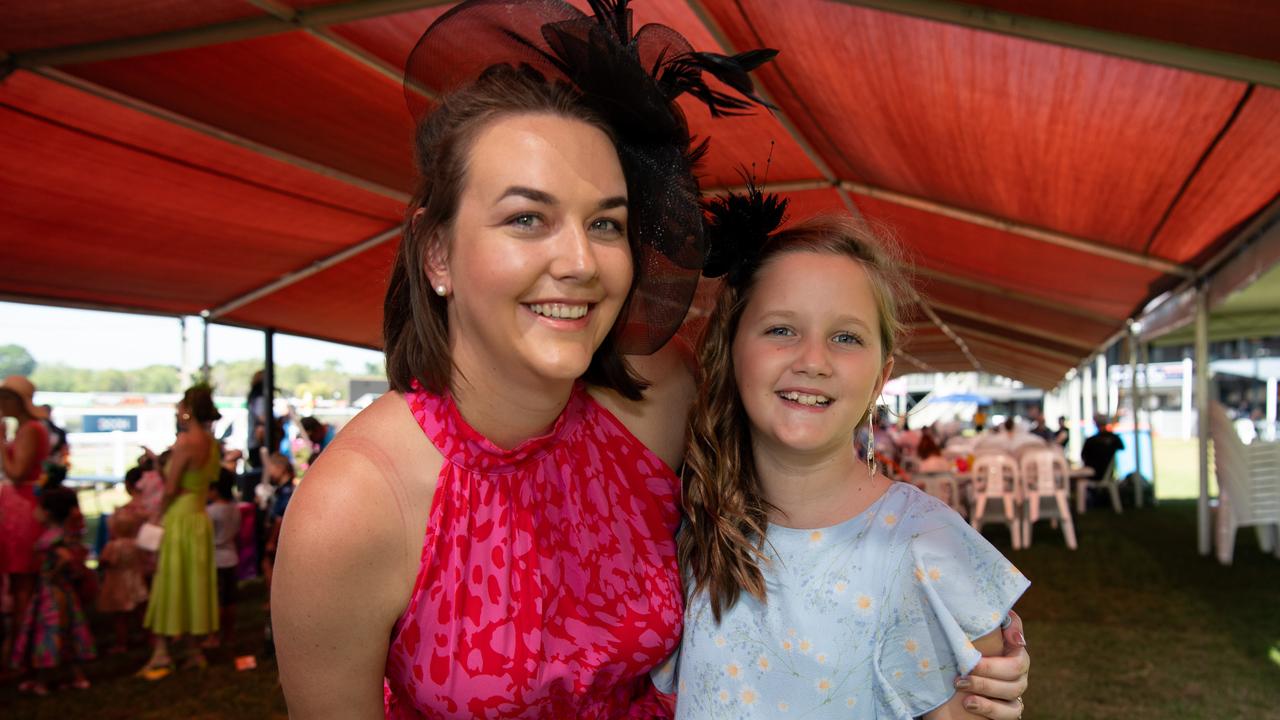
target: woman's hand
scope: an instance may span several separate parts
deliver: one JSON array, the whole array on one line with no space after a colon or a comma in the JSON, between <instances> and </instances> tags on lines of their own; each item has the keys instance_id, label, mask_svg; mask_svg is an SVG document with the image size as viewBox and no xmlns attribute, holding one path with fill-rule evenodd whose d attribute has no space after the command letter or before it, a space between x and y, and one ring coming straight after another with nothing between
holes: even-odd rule
<instances>
[{"instance_id":1,"label":"woman's hand","mask_svg":"<svg viewBox=\"0 0 1280 720\"><path fill-rule=\"evenodd\" d=\"M1003 655L994 657L984 656L971 673L956 680L956 689L969 696L964 698L963 705L968 712L996 720L1016 720L1022 717L1024 708L1022 697L1028 686L1030 660L1023 631L1023 624L1019 616L1011 611L1012 624L1002 632Z\"/></svg>"}]
</instances>

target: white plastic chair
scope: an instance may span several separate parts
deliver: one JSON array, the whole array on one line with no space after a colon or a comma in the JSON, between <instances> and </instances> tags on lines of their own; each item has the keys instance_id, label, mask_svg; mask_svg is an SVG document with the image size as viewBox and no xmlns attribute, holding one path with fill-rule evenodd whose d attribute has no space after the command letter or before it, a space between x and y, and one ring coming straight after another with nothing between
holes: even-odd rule
<instances>
[{"instance_id":1,"label":"white plastic chair","mask_svg":"<svg viewBox=\"0 0 1280 720\"><path fill-rule=\"evenodd\" d=\"M1096 487L1106 489L1109 494L1113 508L1117 514L1122 514L1122 506L1119 491L1118 482L1115 477L1115 460L1114 455L1103 473L1101 479L1089 478L1077 478L1075 488L1076 492L1077 514L1084 514L1086 511L1087 489Z\"/></svg>"},{"instance_id":2,"label":"white plastic chair","mask_svg":"<svg viewBox=\"0 0 1280 720\"><path fill-rule=\"evenodd\" d=\"M972 470L973 510L970 521L975 530L980 530L985 520L988 501L996 501L1003 510L1003 520L1010 530L1014 551L1022 548L1020 513L1016 510L1020 500L1019 491L1018 468L1013 459L1005 454L981 454L975 459Z\"/></svg>"},{"instance_id":3,"label":"white plastic chair","mask_svg":"<svg viewBox=\"0 0 1280 720\"><path fill-rule=\"evenodd\" d=\"M1232 564L1236 531L1242 527L1253 526L1257 528L1260 546L1264 552L1274 552L1280 558L1280 442L1256 442L1249 445L1243 444L1220 404L1214 403L1210 410L1210 432L1214 445L1214 463L1219 492L1215 532L1217 556L1221 564Z\"/></svg>"},{"instance_id":4,"label":"white plastic chair","mask_svg":"<svg viewBox=\"0 0 1280 720\"><path fill-rule=\"evenodd\" d=\"M1061 526L1067 547L1073 550L1077 549L1077 541L1068 498L1068 468L1065 458L1053 450L1045 448L1037 450L1027 450L1020 459L1020 476L1026 511L1024 520L1022 547L1030 547L1033 525L1042 518L1055 520ZM1050 501L1048 507L1043 506L1045 500Z\"/></svg>"},{"instance_id":5,"label":"white plastic chair","mask_svg":"<svg viewBox=\"0 0 1280 720\"><path fill-rule=\"evenodd\" d=\"M947 504L963 516L964 510L956 478L949 472L931 472L927 473L917 473L912 476L913 482L919 486L922 485L925 492Z\"/></svg>"}]
</instances>

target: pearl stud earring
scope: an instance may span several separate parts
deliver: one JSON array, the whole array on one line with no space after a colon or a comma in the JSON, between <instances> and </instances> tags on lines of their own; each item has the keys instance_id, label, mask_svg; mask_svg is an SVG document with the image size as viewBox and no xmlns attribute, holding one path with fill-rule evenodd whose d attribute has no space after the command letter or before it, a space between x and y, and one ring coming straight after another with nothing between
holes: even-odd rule
<instances>
[{"instance_id":1,"label":"pearl stud earring","mask_svg":"<svg viewBox=\"0 0 1280 720\"><path fill-rule=\"evenodd\" d=\"M442 297L446 295L447 289L445 285L442 284L435 287L435 291L438 295Z\"/></svg>"}]
</instances>

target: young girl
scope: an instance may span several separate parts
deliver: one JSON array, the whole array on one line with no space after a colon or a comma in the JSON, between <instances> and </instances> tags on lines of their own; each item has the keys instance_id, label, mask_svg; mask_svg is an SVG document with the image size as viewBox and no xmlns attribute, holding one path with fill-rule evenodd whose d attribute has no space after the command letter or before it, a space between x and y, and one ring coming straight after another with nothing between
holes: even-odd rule
<instances>
[{"instance_id":1,"label":"young girl","mask_svg":"<svg viewBox=\"0 0 1280 720\"><path fill-rule=\"evenodd\" d=\"M35 545L41 563L32 599L19 621L10 662L14 668L32 667L38 673L36 678L19 683L19 691L48 695L48 673L61 665L69 666L73 678L68 687L87 690L90 685L78 663L93 659L95 655L94 642L76 591L76 564L64 528L78 507L75 492L65 487L47 488L41 493L37 513L45 528Z\"/></svg>"},{"instance_id":2,"label":"young girl","mask_svg":"<svg viewBox=\"0 0 1280 720\"><path fill-rule=\"evenodd\" d=\"M127 650L131 617L136 616L136 610L147 600L148 594L145 573L146 557L135 541L139 530L147 518L146 512L132 502L116 509L108 519L109 540L98 559L103 572L103 580L98 594L97 607L100 612L112 615L116 643L107 651L113 654L122 653ZM136 492L136 480L130 485L126 479L126 489L131 495Z\"/></svg>"},{"instance_id":3,"label":"young girl","mask_svg":"<svg viewBox=\"0 0 1280 720\"><path fill-rule=\"evenodd\" d=\"M217 588L220 623L220 633L211 633L204 644L204 648L215 648L224 643L230 643L234 633L235 607L238 596L237 568L239 561L237 538L241 525L241 513L235 502L233 491L236 477L234 472L223 466L216 483L210 488L206 512L213 526L214 557L217 574Z\"/></svg>"},{"instance_id":4,"label":"young girl","mask_svg":"<svg viewBox=\"0 0 1280 720\"><path fill-rule=\"evenodd\" d=\"M295 488L296 473L289 458L279 453L273 453L266 464L268 478L272 489L266 499L264 526L264 535L265 539L262 566L263 576L269 593L271 587L279 537L284 514Z\"/></svg>"},{"instance_id":5,"label":"young girl","mask_svg":"<svg viewBox=\"0 0 1280 720\"><path fill-rule=\"evenodd\" d=\"M1021 699L1003 709L955 691L983 654L998 655L1002 650L1001 623L1029 582L951 509L908 484L889 481L872 462L858 461L853 441L856 429L875 415L874 403L893 368L900 273L872 234L848 218L811 220L759 240L732 238L748 246L728 269L728 287L711 320L701 355L703 373L686 464L684 498L688 521L677 543L689 598L677 671L677 717L946 717L966 717L965 704L999 717L1021 715ZM740 236L752 224L731 224ZM766 202L753 191L755 207Z\"/></svg>"}]
</instances>

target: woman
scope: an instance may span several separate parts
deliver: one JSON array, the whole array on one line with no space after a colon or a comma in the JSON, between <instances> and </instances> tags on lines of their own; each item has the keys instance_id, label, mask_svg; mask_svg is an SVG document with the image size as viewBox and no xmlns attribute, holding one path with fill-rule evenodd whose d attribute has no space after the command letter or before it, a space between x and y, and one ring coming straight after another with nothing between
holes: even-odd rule
<instances>
[{"instance_id":1,"label":"woman","mask_svg":"<svg viewBox=\"0 0 1280 720\"><path fill-rule=\"evenodd\" d=\"M33 403L35 387L26 377L14 375L6 378L0 388L0 461L3 467L3 476L10 481L0 486L0 574L7 574L14 603L14 619L23 617L30 602L40 564L34 546L43 531L37 512L35 491L41 480L43 465L50 452L50 439L44 421L45 413ZM17 420L17 429L12 442L8 437L7 417ZM12 633L7 633L1 657L8 657L12 642Z\"/></svg>"},{"instance_id":2,"label":"woman","mask_svg":"<svg viewBox=\"0 0 1280 720\"><path fill-rule=\"evenodd\" d=\"M161 523L164 529L143 625L156 635L152 657L140 672L146 679L154 680L166 676L173 668L169 645L185 636L191 636L190 651L184 664L191 667L204 667L208 663L195 637L217 632L219 625L216 574L212 526L204 509L209 487L218 479L221 468L221 449L212 432L212 424L221 417L214 404L211 387L199 384L188 389L177 406L178 437L163 468L164 486Z\"/></svg>"},{"instance_id":3,"label":"woman","mask_svg":"<svg viewBox=\"0 0 1280 720\"><path fill-rule=\"evenodd\" d=\"M953 511L909 484L894 482L878 471L874 457L860 464L853 443L856 427L875 420L875 403L892 371L899 332L902 274L876 238L851 218L814 218L772 235L773 223L731 222L741 253L727 270L727 288L714 311L700 355L702 372L685 477L684 501L688 522L678 541L689 596L678 668L678 718L714 717L771 718L787 711L814 718L878 717L937 719L968 716L986 703L956 690L983 656L1002 652L1001 621L1027 586L1026 579ZM780 219L783 205L752 191L753 202L716 204L716 219L744 205L774 209L765 216ZM1002 710L1020 716L1021 700Z\"/></svg>"},{"instance_id":4,"label":"woman","mask_svg":"<svg viewBox=\"0 0 1280 720\"><path fill-rule=\"evenodd\" d=\"M522 38L546 38L563 53L547 65L576 86L546 81L529 69L491 68L468 55L449 65L473 70L423 123L417 135L420 186L388 292L383 330L393 390L347 424L296 491L281 537L271 602L282 683L294 717L377 718L388 717L661 717L669 714L646 674L676 647L682 608L674 554L677 478L693 376L673 343L650 356L623 361L622 348L651 351L667 342L686 310L701 266L701 219L687 128L672 102L679 93L650 75L654 62L635 62L625 8L598 2L596 20L565 6L537 22L513 22ZM449 40L463 54L510 40L492 24L536 6L542 18L555 3L465 3L444 16L423 38ZM688 54L664 52L677 36L666 29L648 51L673 61ZM727 97L699 93L724 108Z\"/></svg>"}]
</instances>

